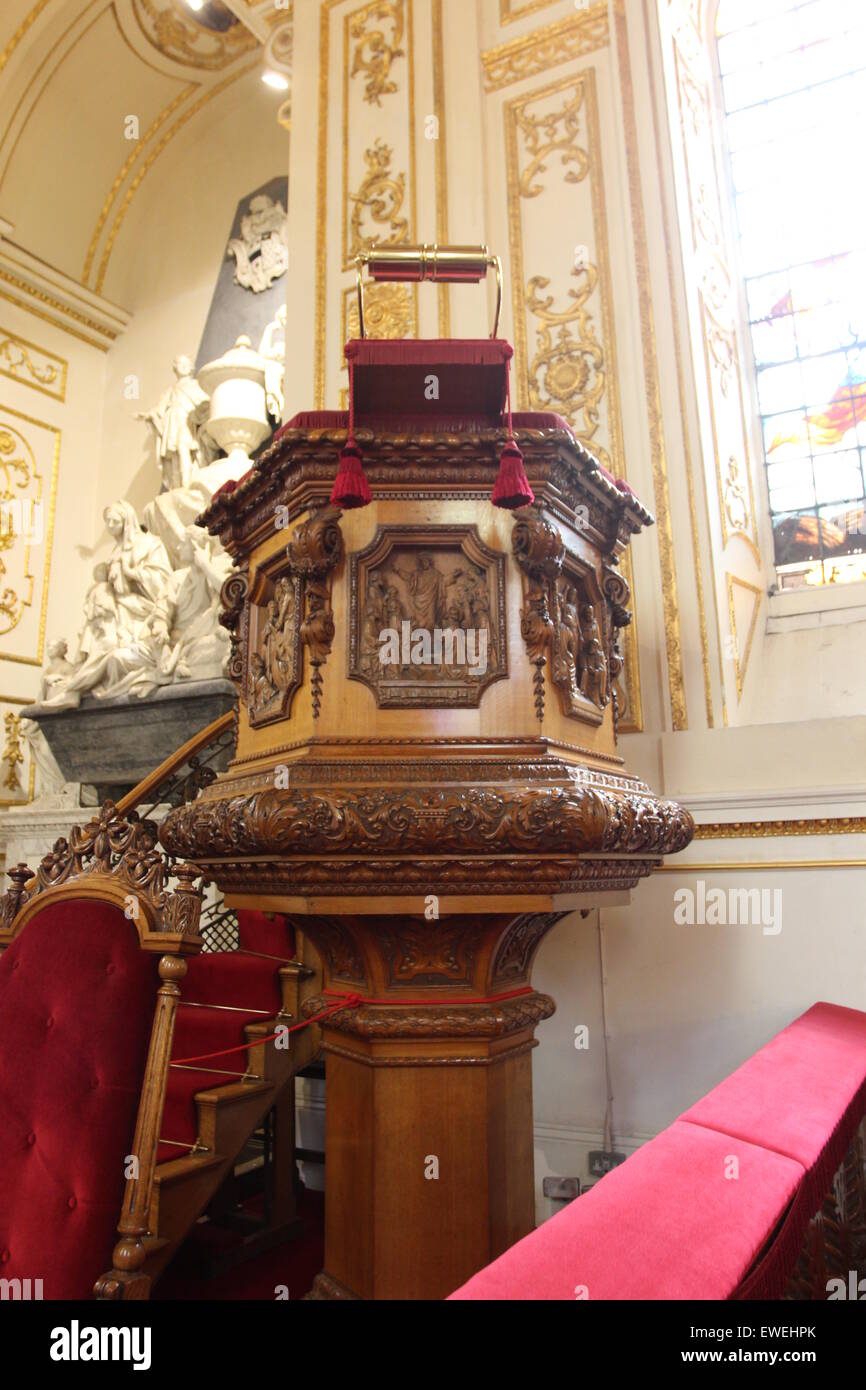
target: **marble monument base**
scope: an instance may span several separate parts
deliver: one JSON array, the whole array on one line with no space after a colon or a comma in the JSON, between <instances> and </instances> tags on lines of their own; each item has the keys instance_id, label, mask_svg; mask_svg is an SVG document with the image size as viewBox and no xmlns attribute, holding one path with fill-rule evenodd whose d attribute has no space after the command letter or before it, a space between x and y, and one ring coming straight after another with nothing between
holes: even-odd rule
<instances>
[{"instance_id":1,"label":"marble monument base","mask_svg":"<svg viewBox=\"0 0 866 1390\"><path fill-rule=\"evenodd\" d=\"M55 709L36 704L21 710L22 715L37 722L65 779L95 785L101 796L116 799L155 769L168 756L204 727L234 706L237 696L231 683L220 678L202 681L187 681L164 687L144 700L127 695L109 701L85 696L77 708Z\"/></svg>"}]
</instances>

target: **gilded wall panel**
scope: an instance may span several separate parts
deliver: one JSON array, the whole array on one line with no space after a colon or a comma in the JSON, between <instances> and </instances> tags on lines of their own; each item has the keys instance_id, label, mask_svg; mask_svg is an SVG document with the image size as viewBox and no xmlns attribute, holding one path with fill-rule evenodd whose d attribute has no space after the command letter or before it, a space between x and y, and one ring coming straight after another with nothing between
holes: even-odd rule
<instances>
[{"instance_id":1,"label":"gilded wall panel","mask_svg":"<svg viewBox=\"0 0 866 1390\"><path fill-rule=\"evenodd\" d=\"M8 329L0 328L0 374L62 402L65 401L68 364L65 359L25 339Z\"/></svg>"},{"instance_id":2,"label":"gilded wall panel","mask_svg":"<svg viewBox=\"0 0 866 1390\"><path fill-rule=\"evenodd\" d=\"M60 430L5 406L0 406L0 659L38 666L42 664L60 445Z\"/></svg>"},{"instance_id":3,"label":"gilded wall panel","mask_svg":"<svg viewBox=\"0 0 866 1390\"><path fill-rule=\"evenodd\" d=\"M606 209L595 69L591 67L532 89L504 103L516 397L520 408L553 412L565 418L579 439L617 476L625 476ZM620 690L621 730L631 731L641 728L641 718L636 631L633 624L625 633L625 667ZM569 207L569 218L562 217L563 205ZM630 580L628 559L624 571Z\"/></svg>"}]
</instances>

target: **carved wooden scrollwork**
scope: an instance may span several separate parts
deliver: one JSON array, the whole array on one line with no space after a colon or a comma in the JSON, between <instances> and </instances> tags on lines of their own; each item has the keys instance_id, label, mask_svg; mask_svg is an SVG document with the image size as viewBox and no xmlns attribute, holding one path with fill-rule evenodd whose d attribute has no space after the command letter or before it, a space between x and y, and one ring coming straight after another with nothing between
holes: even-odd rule
<instances>
[{"instance_id":1,"label":"carved wooden scrollwork","mask_svg":"<svg viewBox=\"0 0 866 1390\"><path fill-rule=\"evenodd\" d=\"M170 853L194 858L206 847L208 856L283 855L314 853L382 855L426 853L434 843L437 852L463 855L501 853L582 853L593 850L623 850L656 854L675 852L690 842L693 827L690 815L677 804L642 795L624 795L575 784L567 788L384 787L334 788L319 791L270 787L249 794L210 799L207 792L195 802L172 811L161 826L160 839Z\"/></svg>"},{"instance_id":2,"label":"carved wooden scrollwork","mask_svg":"<svg viewBox=\"0 0 866 1390\"><path fill-rule=\"evenodd\" d=\"M98 875L107 878L151 909L158 930L175 935L197 935L202 898L202 887L196 885L198 871L183 862L172 867L158 848L158 831L155 822L122 815L112 801L106 801L95 815L84 826L73 826L69 840L61 837L43 858L33 877L26 865L19 865L9 873L14 885L0 900L0 927L8 928L20 909L40 894L54 888ZM171 876L177 879L177 889L170 891L167 885Z\"/></svg>"},{"instance_id":3,"label":"carved wooden scrollwork","mask_svg":"<svg viewBox=\"0 0 866 1390\"><path fill-rule=\"evenodd\" d=\"M511 536L514 555L525 576L521 629L530 660L534 665L535 710L540 720L544 714L544 668L549 659L551 679L559 693L562 710L567 716L598 724L611 697L609 617L594 570L567 552L559 532L537 507L522 509Z\"/></svg>"},{"instance_id":4,"label":"carved wooden scrollwork","mask_svg":"<svg viewBox=\"0 0 866 1390\"><path fill-rule=\"evenodd\" d=\"M313 715L317 719L321 706L322 681L321 668L329 654L335 633L331 603L331 588L333 571L343 557L343 540L339 525L340 509L329 505L319 510L296 530L287 548L291 572L302 581L304 611L299 630L300 639L309 651L312 670L311 684Z\"/></svg>"},{"instance_id":5,"label":"carved wooden scrollwork","mask_svg":"<svg viewBox=\"0 0 866 1390\"><path fill-rule=\"evenodd\" d=\"M242 698L247 698L243 687L246 667L246 649L248 633L248 614L247 601L249 586L249 577L247 569L239 569L230 574L223 583L220 596L221 607L220 624L229 632L231 641L230 652L226 670L229 677L236 685Z\"/></svg>"},{"instance_id":6,"label":"carved wooden scrollwork","mask_svg":"<svg viewBox=\"0 0 866 1390\"><path fill-rule=\"evenodd\" d=\"M318 717L322 694L321 668L330 651L334 636L331 596L331 574L343 555L343 543L339 524L340 510L333 506L322 507L296 529L285 549L260 567L246 608L248 633L244 690L251 725L255 727L288 717L293 699L302 682L302 652L307 649L312 669L311 690L314 717Z\"/></svg>"}]
</instances>

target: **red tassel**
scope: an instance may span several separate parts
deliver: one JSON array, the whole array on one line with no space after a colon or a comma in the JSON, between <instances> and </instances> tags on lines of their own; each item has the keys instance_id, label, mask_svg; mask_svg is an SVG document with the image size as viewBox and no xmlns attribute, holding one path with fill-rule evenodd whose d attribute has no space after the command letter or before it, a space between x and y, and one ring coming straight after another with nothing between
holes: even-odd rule
<instances>
[{"instance_id":1,"label":"red tassel","mask_svg":"<svg viewBox=\"0 0 866 1390\"><path fill-rule=\"evenodd\" d=\"M371 502L372 496L363 466L361 452L354 438L350 435L340 454L340 463L331 495L331 503L345 509L362 507Z\"/></svg>"},{"instance_id":2,"label":"red tassel","mask_svg":"<svg viewBox=\"0 0 866 1390\"><path fill-rule=\"evenodd\" d=\"M514 510L534 502L534 495L528 481L523 462L523 456L515 440L511 438L506 443L501 453L499 471L493 489L491 497L493 505L510 510Z\"/></svg>"},{"instance_id":3,"label":"red tassel","mask_svg":"<svg viewBox=\"0 0 866 1390\"><path fill-rule=\"evenodd\" d=\"M501 452L499 470L491 495L492 504L505 509L514 510L534 502L534 496L524 468L523 457L513 433L510 386L510 359L506 359L506 403L508 438Z\"/></svg>"},{"instance_id":4,"label":"red tassel","mask_svg":"<svg viewBox=\"0 0 866 1390\"><path fill-rule=\"evenodd\" d=\"M347 440L340 454L340 462L331 496L331 503L344 509L363 507L371 502L372 496L363 467L362 455L354 436L354 358L350 356L348 360L349 379L348 420Z\"/></svg>"}]
</instances>

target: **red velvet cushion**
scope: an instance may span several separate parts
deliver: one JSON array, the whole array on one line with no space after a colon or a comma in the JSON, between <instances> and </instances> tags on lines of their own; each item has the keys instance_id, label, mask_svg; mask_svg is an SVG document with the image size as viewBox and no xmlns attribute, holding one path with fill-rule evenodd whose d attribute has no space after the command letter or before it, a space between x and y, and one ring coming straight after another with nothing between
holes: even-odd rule
<instances>
[{"instance_id":1,"label":"red velvet cushion","mask_svg":"<svg viewBox=\"0 0 866 1390\"><path fill-rule=\"evenodd\" d=\"M735 1290L794 1195L804 1172L798 1162L679 1120L641 1148L586 1193L517 1244L450 1296L458 1300L575 1300L577 1288L586 1288L590 1300L727 1299ZM731 1156L737 1158L739 1177L729 1177Z\"/></svg>"},{"instance_id":2,"label":"red velvet cushion","mask_svg":"<svg viewBox=\"0 0 866 1390\"><path fill-rule=\"evenodd\" d=\"M249 909L238 909L237 913L239 925L239 943L242 949L286 959L293 959L295 952L294 928L284 915L277 913L267 913Z\"/></svg>"},{"instance_id":3,"label":"red velvet cushion","mask_svg":"<svg viewBox=\"0 0 866 1390\"><path fill-rule=\"evenodd\" d=\"M815 1004L680 1117L797 1159L807 1171L810 1214L820 1205L866 1107L866 1013L826 1003Z\"/></svg>"},{"instance_id":4,"label":"red velvet cushion","mask_svg":"<svg viewBox=\"0 0 866 1390\"><path fill-rule=\"evenodd\" d=\"M0 959L0 1278L42 1279L45 1299L88 1298L99 1275L109 1269L124 1186L124 1158L130 1153L158 983L154 958L141 952L134 925L112 905L78 900L48 905L29 922Z\"/></svg>"}]
</instances>

